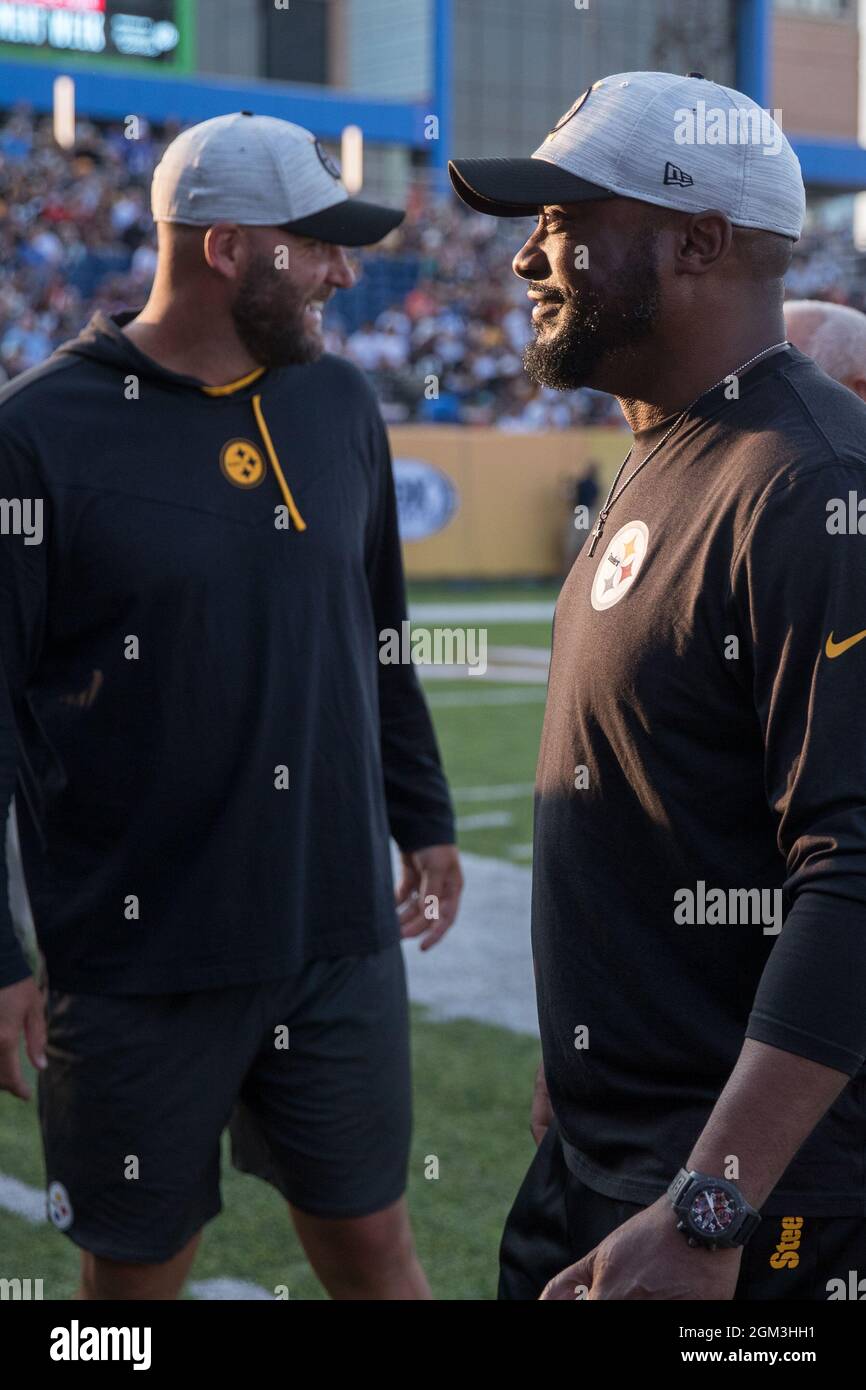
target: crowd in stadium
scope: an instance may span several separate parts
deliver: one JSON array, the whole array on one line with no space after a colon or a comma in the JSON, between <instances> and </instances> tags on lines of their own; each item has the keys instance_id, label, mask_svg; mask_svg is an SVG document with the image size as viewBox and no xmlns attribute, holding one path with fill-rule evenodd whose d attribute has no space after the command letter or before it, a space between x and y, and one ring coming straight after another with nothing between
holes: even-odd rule
<instances>
[{"instance_id":1,"label":"crowd in stadium","mask_svg":"<svg viewBox=\"0 0 866 1390\"><path fill-rule=\"evenodd\" d=\"M561 394L533 386L521 368L521 351L531 331L525 289L508 271L523 223L511 225L471 213L454 199L433 199L419 188L413 191L406 220L387 242L361 258L368 273L374 260L382 270L376 313L356 322L358 303L337 295L329 308L327 346L355 361L373 380L387 420L494 425L512 431L556 429L579 424L623 423L615 399L589 390ZM77 332L96 307L111 311L143 304L155 265L155 237L147 200L150 176L164 145L177 131L167 126L158 138L143 125L130 140L121 127L80 124L75 150L63 152L54 141L50 120L18 107L0 116L0 383L43 360L58 344ZM866 258L855 254L848 231L803 235L787 281L792 296L830 299L866 310Z\"/></svg>"}]
</instances>

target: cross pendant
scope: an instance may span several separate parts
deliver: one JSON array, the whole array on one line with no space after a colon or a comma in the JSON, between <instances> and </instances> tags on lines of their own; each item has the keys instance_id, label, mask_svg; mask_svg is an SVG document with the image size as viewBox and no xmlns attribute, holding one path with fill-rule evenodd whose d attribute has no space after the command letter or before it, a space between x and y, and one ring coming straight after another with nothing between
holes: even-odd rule
<instances>
[{"instance_id":1,"label":"cross pendant","mask_svg":"<svg viewBox=\"0 0 866 1390\"><path fill-rule=\"evenodd\" d=\"M591 541L588 553L588 557L592 557L595 551L597 543L602 534L604 523L603 515L600 511L595 527L591 533Z\"/></svg>"}]
</instances>

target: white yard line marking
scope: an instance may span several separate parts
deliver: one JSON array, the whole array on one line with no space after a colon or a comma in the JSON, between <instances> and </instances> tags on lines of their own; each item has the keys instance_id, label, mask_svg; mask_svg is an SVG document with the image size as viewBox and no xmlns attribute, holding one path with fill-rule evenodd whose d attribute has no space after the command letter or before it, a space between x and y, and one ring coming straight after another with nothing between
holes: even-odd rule
<instances>
[{"instance_id":1,"label":"white yard line marking","mask_svg":"<svg viewBox=\"0 0 866 1390\"><path fill-rule=\"evenodd\" d=\"M531 795L534 791L534 783L524 783L520 784L506 784L484 787L450 787L453 799L458 802L486 802L510 799L520 799Z\"/></svg>"},{"instance_id":2,"label":"white yard line marking","mask_svg":"<svg viewBox=\"0 0 866 1390\"><path fill-rule=\"evenodd\" d=\"M494 602L420 603L411 605L409 612L410 623L434 623L441 625L452 623L545 622L552 620L555 605L554 600L530 602Z\"/></svg>"},{"instance_id":3,"label":"white yard line marking","mask_svg":"<svg viewBox=\"0 0 866 1390\"><path fill-rule=\"evenodd\" d=\"M485 689L476 688L468 691L440 692L431 691L426 695L427 703L431 708L449 708L536 703L544 703L546 699L546 688L532 685L522 689L507 690Z\"/></svg>"},{"instance_id":4,"label":"white yard line marking","mask_svg":"<svg viewBox=\"0 0 866 1390\"><path fill-rule=\"evenodd\" d=\"M488 664L486 670L482 671L479 667L472 668L467 665L427 665L418 663L415 667L419 677L425 681L459 681L465 680L488 683L492 682L518 684L547 684L547 667L538 665L524 666L514 664L504 665Z\"/></svg>"},{"instance_id":5,"label":"white yard line marking","mask_svg":"<svg viewBox=\"0 0 866 1390\"><path fill-rule=\"evenodd\" d=\"M261 1286L243 1279L217 1278L201 1281L195 1281L188 1285L188 1290L196 1299L208 1301L274 1301L274 1296Z\"/></svg>"},{"instance_id":6,"label":"white yard line marking","mask_svg":"<svg viewBox=\"0 0 866 1390\"><path fill-rule=\"evenodd\" d=\"M505 811L491 811L456 818L456 829L463 831L467 831L483 829L504 827L513 824L513 814Z\"/></svg>"},{"instance_id":7,"label":"white yard line marking","mask_svg":"<svg viewBox=\"0 0 866 1390\"><path fill-rule=\"evenodd\" d=\"M4 1174L0 1174L0 1208L10 1212L33 1224L41 1224L47 1220L46 1209L46 1194L44 1189L37 1189Z\"/></svg>"}]
</instances>

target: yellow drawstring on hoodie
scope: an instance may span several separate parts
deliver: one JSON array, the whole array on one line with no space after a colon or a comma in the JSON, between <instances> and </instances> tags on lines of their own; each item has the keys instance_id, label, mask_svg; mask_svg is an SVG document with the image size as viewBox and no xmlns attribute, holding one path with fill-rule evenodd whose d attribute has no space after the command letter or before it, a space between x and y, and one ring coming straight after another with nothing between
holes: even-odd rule
<instances>
[{"instance_id":1,"label":"yellow drawstring on hoodie","mask_svg":"<svg viewBox=\"0 0 866 1390\"><path fill-rule=\"evenodd\" d=\"M252 403L257 425L290 515L297 530L302 531L306 530L306 525L296 505L284 475L262 412L260 394L252 395Z\"/></svg>"},{"instance_id":2,"label":"yellow drawstring on hoodie","mask_svg":"<svg viewBox=\"0 0 866 1390\"><path fill-rule=\"evenodd\" d=\"M254 394L251 399L256 422L263 442L289 513L296 529L300 531L306 531L306 525L298 509L284 475L261 408L261 394ZM201 386L202 391L209 396L215 397L228 395L249 384L263 374L266 368L260 367L238 380L222 386Z\"/></svg>"}]
</instances>

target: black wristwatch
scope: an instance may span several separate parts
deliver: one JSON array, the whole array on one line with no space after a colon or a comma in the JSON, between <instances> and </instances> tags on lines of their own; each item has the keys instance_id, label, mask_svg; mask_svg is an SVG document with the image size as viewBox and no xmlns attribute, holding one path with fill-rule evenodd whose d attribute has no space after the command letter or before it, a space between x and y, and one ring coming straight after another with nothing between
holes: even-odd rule
<instances>
[{"instance_id":1,"label":"black wristwatch","mask_svg":"<svg viewBox=\"0 0 866 1390\"><path fill-rule=\"evenodd\" d=\"M745 1245L761 1222L760 1214L747 1203L733 1182L682 1168L668 1188L668 1195L678 1218L677 1227L691 1246L699 1246L711 1250Z\"/></svg>"}]
</instances>

